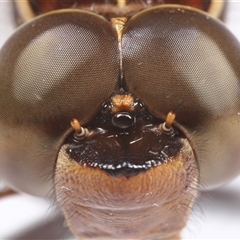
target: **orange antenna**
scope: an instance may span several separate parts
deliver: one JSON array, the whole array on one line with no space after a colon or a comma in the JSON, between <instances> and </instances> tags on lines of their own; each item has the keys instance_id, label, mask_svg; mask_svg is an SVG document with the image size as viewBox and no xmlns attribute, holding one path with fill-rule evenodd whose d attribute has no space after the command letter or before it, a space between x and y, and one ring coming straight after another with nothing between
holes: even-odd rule
<instances>
[{"instance_id":1,"label":"orange antenna","mask_svg":"<svg viewBox=\"0 0 240 240\"><path fill-rule=\"evenodd\" d=\"M176 114L174 112L170 111L167 115L165 122L159 126L160 129L163 133L171 135L174 131L173 127L172 126L173 123L176 116Z\"/></svg>"},{"instance_id":2,"label":"orange antenna","mask_svg":"<svg viewBox=\"0 0 240 240\"><path fill-rule=\"evenodd\" d=\"M170 111L167 115L165 123L165 127L169 129L170 127L171 129L174 119L175 121L176 114Z\"/></svg>"},{"instance_id":3,"label":"orange antenna","mask_svg":"<svg viewBox=\"0 0 240 240\"><path fill-rule=\"evenodd\" d=\"M76 119L72 119L72 121L70 123L73 129L78 133L82 132L81 131L81 127L82 128L79 121Z\"/></svg>"},{"instance_id":4,"label":"orange antenna","mask_svg":"<svg viewBox=\"0 0 240 240\"><path fill-rule=\"evenodd\" d=\"M77 138L81 138L87 135L88 134L88 130L85 128L83 128L78 120L74 118L70 123L72 127L75 131L75 137Z\"/></svg>"}]
</instances>

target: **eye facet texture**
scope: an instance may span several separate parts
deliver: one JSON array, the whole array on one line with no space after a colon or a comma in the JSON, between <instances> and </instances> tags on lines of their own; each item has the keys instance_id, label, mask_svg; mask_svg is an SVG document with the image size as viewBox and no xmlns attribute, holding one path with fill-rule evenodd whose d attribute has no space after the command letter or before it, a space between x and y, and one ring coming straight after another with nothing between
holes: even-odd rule
<instances>
[{"instance_id":1,"label":"eye facet texture","mask_svg":"<svg viewBox=\"0 0 240 240\"><path fill-rule=\"evenodd\" d=\"M0 88L1 96L0 104L1 114L1 123L0 150L3 168L0 175L6 177L10 182L18 180L15 186L26 191L32 187L31 179L36 178L36 172L39 177L35 180L41 184L44 175L52 173L62 136L69 128L70 120L75 117L83 124L90 120L99 109L103 101L110 96L117 87L119 71L119 63L118 44L116 40L116 33L110 23L99 15L88 12L75 10L49 14L36 19L18 29L1 50L0 60L1 84ZM28 184L23 183L29 178ZM40 194L31 188L35 194ZM39 185L36 191L40 191Z\"/></svg>"},{"instance_id":2,"label":"eye facet texture","mask_svg":"<svg viewBox=\"0 0 240 240\"><path fill-rule=\"evenodd\" d=\"M176 111L178 124L184 128L192 141L200 167L200 173L206 184L215 186L225 181L232 175L237 175L240 171L235 169L240 166L240 99L239 86L240 72L239 63L240 49L239 44L229 31L218 21L204 14L183 8L156 7L141 12L132 17L124 28L122 44L123 60L123 72L127 89L134 95L140 98L154 115L161 117L165 116L170 110Z\"/></svg>"}]
</instances>

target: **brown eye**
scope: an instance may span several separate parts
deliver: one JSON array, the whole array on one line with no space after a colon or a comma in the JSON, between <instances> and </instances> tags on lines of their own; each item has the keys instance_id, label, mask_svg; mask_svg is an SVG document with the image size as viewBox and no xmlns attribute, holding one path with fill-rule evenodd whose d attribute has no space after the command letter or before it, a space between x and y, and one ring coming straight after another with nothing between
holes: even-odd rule
<instances>
[{"instance_id":1,"label":"brown eye","mask_svg":"<svg viewBox=\"0 0 240 240\"><path fill-rule=\"evenodd\" d=\"M1 83L0 90L1 128L0 145L1 159L6 167L1 176L8 178L12 177L10 182L15 182L16 188L22 186L24 191L42 195L40 186L32 188L29 180L24 184L25 179L33 179L35 170L39 172L39 167L44 169L37 181L42 182L45 171L49 173L53 167L57 153L56 149L63 135L70 128L69 123L72 118L77 118L83 124L90 120L99 109L101 105L112 93L116 88L118 84L119 67L118 46L116 39L116 34L110 23L103 18L95 14L78 10L70 12L53 13L37 19L19 28L2 49L0 57L0 74ZM19 162L14 169L11 168L12 162ZM19 175L15 179L16 171Z\"/></svg>"},{"instance_id":2,"label":"brown eye","mask_svg":"<svg viewBox=\"0 0 240 240\"><path fill-rule=\"evenodd\" d=\"M239 144L240 138L239 131L240 127L239 120L240 104L239 83L240 75L239 60L240 52L239 43L219 21L201 13L190 11L186 8L155 7L151 9L142 11L134 16L127 22L123 32L122 44L123 58L123 73L127 89L142 100L153 114L159 117L165 116L171 110L177 109L177 122L186 131L193 143L200 166L202 177L210 186L215 186L240 172L232 167L236 164L239 166L240 152ZM231 142L232 147L226 147L226 142ZM219 169L215 174L214 169Z\"/></svg>"}]
</instances>

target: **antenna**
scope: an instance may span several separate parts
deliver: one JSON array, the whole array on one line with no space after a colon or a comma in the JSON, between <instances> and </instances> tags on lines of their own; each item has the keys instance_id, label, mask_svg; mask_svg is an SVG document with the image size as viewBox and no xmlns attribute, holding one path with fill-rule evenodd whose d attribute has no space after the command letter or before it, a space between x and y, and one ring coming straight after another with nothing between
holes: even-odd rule
<instances>
[{"instance_id":1,"label":"antenna","mask_svg":"<svg viewBox=\"0 0 240 240\"><path fill-rule=\"evenodd\" d=\"M170 111L167 115L165 122L159 125L159 129L164 133L168 135L172 135L174 133L174 129L173 129L172 125L175 119L176 115L174 112Z\"/></svg>"},{"instance_id":2,"label":"antenna","mask_svg":"<svg viewBox=\"0 0 240 240\"><path fill-rule=\"evenodd\" d=\"M74 118L70 123L72 127L75 131L75 135L74 133L75 138L79 140L80 139L84 138L85 136L89 135L89 132L87 128L83 128L78 120Z\"/></svg>"}]
</instances>

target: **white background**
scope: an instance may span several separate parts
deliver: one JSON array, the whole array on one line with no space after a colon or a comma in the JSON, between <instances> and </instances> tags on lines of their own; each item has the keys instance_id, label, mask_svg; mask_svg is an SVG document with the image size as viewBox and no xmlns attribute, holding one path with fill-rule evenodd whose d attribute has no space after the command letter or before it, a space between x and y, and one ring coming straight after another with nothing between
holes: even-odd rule
<instances>
[{"instance_id":1,"label":"white background","mask_svg":"<svg viewBox=\"0 0 240 240\"><path fill-rule=\"evenodd\" d=\"M240 176L230 184L218 190L202 194L197 202L192 215L187 226L184 230L182 235L184 239L240 239ZM47 220L49 212L49 204L44 200L25 195L18 194L0 199L0 239L58 239L63 238L60 231L65 229L61 223L58 224L54 222L54 217ZM13 15L12 1L8 0L0 0L0 48L16 27ZM225 22L229 29L233 32L236 37L240 40L240 1L228 1Z\"/></svg>"}]
</instances>

